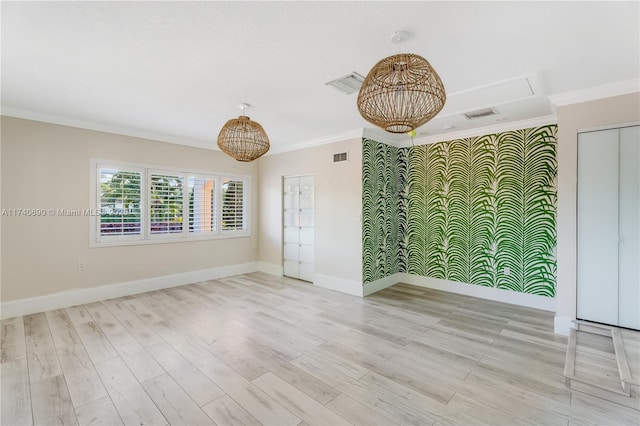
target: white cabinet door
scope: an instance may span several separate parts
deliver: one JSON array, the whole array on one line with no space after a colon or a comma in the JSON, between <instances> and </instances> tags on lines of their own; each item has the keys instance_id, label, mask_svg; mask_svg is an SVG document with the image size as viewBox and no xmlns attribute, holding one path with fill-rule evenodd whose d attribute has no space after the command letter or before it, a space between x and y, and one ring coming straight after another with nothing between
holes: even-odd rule
<instances>
[{"instance_id":1,"label":"white cabinet door","mask_svg":"<svg viewBox=\"0 0 640 426\"><path fill-rule=\"evenodd\" d=\"M313 176L301 176L297 177L287 177L283 179L283 274L287 276L313 282L315 270L314 266L315 260L315 189Z\"/></svg>"}]
</instances>

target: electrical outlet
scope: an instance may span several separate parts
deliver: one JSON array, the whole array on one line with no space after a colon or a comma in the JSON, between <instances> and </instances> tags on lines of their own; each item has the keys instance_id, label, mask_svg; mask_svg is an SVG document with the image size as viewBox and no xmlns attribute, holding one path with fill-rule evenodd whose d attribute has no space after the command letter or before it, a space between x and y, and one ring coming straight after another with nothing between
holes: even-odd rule
<instances>
[{"instance_id":1,"label":"electrical outlet","mask_svg":"<svg viewBox=\"0 0 640 426\"><path fill-rule=\"evenodd\" d=\"M84 260L79 260L78 263L78 270L81 271L85 271L86 269L86 264Z\"/></svg>"},{"instance_id":2,"label":"electrical outlet","mask_svg":"<svg viewBox=\"0 0 640 426\"><path fill-rule=\"evenodd\" d=\"M506 274L507 276L510 275L510 271L511 272L509 267L505 267L503 272L505 276Z\"/></svg>"}]
</instances>

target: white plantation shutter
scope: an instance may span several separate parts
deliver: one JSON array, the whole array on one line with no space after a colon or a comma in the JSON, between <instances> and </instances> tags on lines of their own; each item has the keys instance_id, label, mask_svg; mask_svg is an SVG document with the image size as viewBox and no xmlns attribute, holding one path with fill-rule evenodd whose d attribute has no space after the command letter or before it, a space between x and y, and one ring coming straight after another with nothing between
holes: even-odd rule
<instances>
[{"instance_id":1,"label":"white plantation shutter","mask_svg":"<svg viewBox=\"0 0 640 426\"><path fill-rule=\"evenodd\" d=\"M214 177L200 177L190 176L188 180L189 192L189 232L195 234L215 234L218 230L218 201L217 197L218 187L218 180Z\"/></svg>"},{"instance_id":2,"label":"white plantation shutter","mask_svg":"<svg viewBox=\"0 0 640 426\"><path fill-rule=\"evenodd\" d=\"M245 176L233 177L172 170L154 169L138 165L107 163L96 160L92 164L92 204L100 207L100 215L91 215L91 236L90 245L94 247L101 246L154 243L217 238L230 238L250 235L249 219L249 178Z\"/></svg>"},{"instance_id":3,"label":"white plantation shutter","mask_svg":"<svg viewBox=\"0 0 640 426\"><path fill-rule=\"evenodd\" d=\"M98 165L97 188L100 210L100 214L96 221L98 240L140 238L142 234L141 204L142 200L142 171L130 170Z\"/></svg>"},{"instance_id":4,"label":"white plantation shutter","mask_svg":"<svg viewBox=\"0 0 640 426\"><path fill-rule=\"evenodd\" d=\"M184 178L178 175L160 174L150 173L149 196L149 232L151 235L166 234L174 234L183 232L183 221L184 203L183 188Z\"/></svg>"},{"instance_id":5,"label":"white plantation shutter","mask_svg":"<svg viewBox=\"0 0 640 426\"><path fill-rule=\"evenodd\" d=\"M223 232L228 231L242 231L246 229L245 214L245 206L246 180L235 178L225 178L222 182L222 215L221 228Z\"/></svg>"}]
</instances>

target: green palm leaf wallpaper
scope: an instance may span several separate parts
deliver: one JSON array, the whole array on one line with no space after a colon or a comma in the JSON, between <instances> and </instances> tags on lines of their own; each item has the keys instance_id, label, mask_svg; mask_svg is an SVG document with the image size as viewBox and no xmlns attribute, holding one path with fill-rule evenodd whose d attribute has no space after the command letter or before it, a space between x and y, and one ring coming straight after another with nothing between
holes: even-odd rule
<instances>
[{"instance_id":1,"label":"green palm leaf wallpaper","mask_svg":"<svg viewBox=\"0 0 640 426\"><path fill-rule=\"evenodd\" d=\"M399 272L551 297L555 296L556 270L556 229L557 125L539 127L400 149L367 139L363 140L363 275L365 283Z\"/></svg>"},{"instance_id":2,"label":"green palm leaf wallpaper","mask_svg":"<svg viewBox=\"0 0 640 426\"><path fill-rule=\"evenodd\" d=\"M363 201L362 229L363 235L363 279L365 283L373 281L400 272L399 265L399 259L400 255L398 215L399 208L398 169L399 165L398 154L398 148L363 138L363 189L362 193Z\"/></svg>"}]
</instances>

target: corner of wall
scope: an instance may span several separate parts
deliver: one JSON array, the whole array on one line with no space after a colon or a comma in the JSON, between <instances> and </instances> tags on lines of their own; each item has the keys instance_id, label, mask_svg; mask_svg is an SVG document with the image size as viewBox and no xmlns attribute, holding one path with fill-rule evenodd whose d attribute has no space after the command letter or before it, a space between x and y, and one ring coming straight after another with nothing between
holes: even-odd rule
<instances>
[{"instance_id":1,"label":"corner of wall","mask_svg":"<svg viewBox=\"0 0 640 426\"><path fill-rule=\"evenodd\" d=\"M281 265L276 264L268 262L258 261L257 264L257 268L259 272L263 272L272 275L279 276L283 276L283 266Z\"/></svg>"},{"instance_id":2,"label":"corner of wall","mask_svg":"<svg viewBox=\"0 0 640 426\"><path fill-rule=\"evenodd\" d=\"M573 318L569 317L561 316L556 316L554 319L554 333L559 335L568 336L571 328L573 328Z\"/></svg>"},{"instance_id":3,"label":"corner of wall","mask_svg":"<svg viewBox=\"0 0 640 426\"><path fill-rule=\"evenodd\" d=\"M363 296L363 286L361 282L327 275L315 273L313 285L320 287L344 293L361 297Z\"/></svg>"},{"instance_id":4,"label":"corner of wall","mask_svg":"<svg viewBox=\"0 0 640 426\"><path fill-rule=\"evenodd\" d=\"M400 273L396 273L371 282L369 282L364 284L363 289L363 296L367 296L382 290L389 287L402 281L404 274Z\"/></svg>"}]
</instances>

